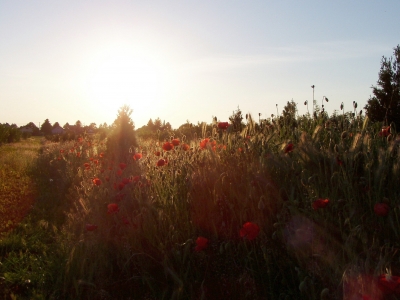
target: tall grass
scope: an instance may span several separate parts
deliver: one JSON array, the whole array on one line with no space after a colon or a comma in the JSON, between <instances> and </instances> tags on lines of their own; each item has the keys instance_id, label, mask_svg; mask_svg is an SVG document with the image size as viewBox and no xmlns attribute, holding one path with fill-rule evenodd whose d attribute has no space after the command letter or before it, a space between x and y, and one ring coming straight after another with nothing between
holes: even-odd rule
<instances>
[{"instance_id":1,"label":"tall grass","mask_svg":"<svg viewBox=\"0 0 400 300\"><path fill-rule=\"evenodd\" d=\"M204 130L202 138L186 141L182 136L171 150L163 146L165 141L139 141L140 146L126 154L127 160L118 161L107 150L103 141L90 138L74 142L47 145L38 161L43 173L39 176L48 180L45 190L49 190L50 182L60 195L55 199L41 199L45 212L64 217L43 227L53 225L52 236L57 244L57 258L65 255L58 277L52 279L53 291L50 295L73 299L361 299L396 299L400 294L395 288L399 274L399 167L397 134L392 126L390 134L382 134L380 126L355 118L346 120L303 117L291 122L276 120L271 124L254 122L248 115L246 126L239 131L219 129L216 123L211 132ZM245 224L254 229L254 236L248 230ZM135 153L142 154L141 158L134 158ZM206 242L200 246L199 237Z\"/></svg>"},{"instance_id":2,"label":"tall grass","mask_svg":"<svg viewBox=\"0 0 400 300\"><path fill-rule=\"evenodd\" d=\"M34 190L32 186L32 182L27 171L34 165L41 142L37 139L30 139L17 144L6 144L0 147L0 229L0 233L10 229L20 222L22 218L26 215L33 203L33 194Z\"/></svg>"}]
</instances>

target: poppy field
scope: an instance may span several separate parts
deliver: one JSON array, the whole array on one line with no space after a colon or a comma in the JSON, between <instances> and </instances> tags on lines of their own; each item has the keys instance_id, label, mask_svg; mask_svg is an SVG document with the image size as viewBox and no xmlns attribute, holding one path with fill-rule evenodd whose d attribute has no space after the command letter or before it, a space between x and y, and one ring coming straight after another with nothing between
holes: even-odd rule
<instances>
[{"instance_id":1,"label":"poppy field","mask_svg":"<svg viewBox=\"0 0 400 300\"><path fill-rule=\"evenodd\" d=\"M107 142L94 135L84 135L73 141L56 143L45 142L30 170L37 201L25 221L0 238L0 289L6 299L344 299L400 299L400 163L398 151L399 141L394 124L371 124L366 117L338 115L330 117L322 114L318 116L279 116L269 122L255 122L249 114L242 125L232 122L215 122L204 129L201 136L180 135L176 132L168 140L138 139L137 145L113 152L107 149Z\"/></svg>"}]
</instances>

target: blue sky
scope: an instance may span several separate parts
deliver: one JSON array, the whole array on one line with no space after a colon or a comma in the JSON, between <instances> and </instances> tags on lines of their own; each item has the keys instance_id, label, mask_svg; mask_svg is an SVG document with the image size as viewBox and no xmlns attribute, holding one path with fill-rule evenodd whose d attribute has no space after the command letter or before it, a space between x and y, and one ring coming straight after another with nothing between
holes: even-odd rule
<instances>
[{"instance_id":1,"label":"blue sky","mask_svg":"<svg viewBox=\"0 0 400 300\"><path fill-rule=\"evenodd\" d=\"M212 115L225 122L238 107L245 113L267 117L276 112L276 103L280 112L286 103L292 99L299 104L299 114L305 113L304 100L312 101L311 85L315 85L315 99L319 105L324 95L330 99L325 108L330 114L344 102L345 110L351 110L352 102L357 100L359 109L364 106L372 92L371 86L376 84L382 56L392 56L393 48L400 43L398 13L400 9L400 1L174 1L70 1L62 3L57 1L0 1L0 123L15 123L20 126L32 121L37 124L48 118L51 123L74 123L78 120L85 124L106 122L111 125L120 106L127 103L133 110L132 116L137 128L158 117L169 122L176 128L188 120L194 123L201 121L211 122Z\"/></svg>"}]
</instances>

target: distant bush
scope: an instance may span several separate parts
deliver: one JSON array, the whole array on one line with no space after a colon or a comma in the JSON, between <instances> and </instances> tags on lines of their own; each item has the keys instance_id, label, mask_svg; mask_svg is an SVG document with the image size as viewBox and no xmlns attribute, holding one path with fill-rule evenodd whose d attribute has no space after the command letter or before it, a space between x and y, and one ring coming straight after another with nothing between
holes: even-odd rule
<instances>
[{"instance_id":1,"label":"distant bush","mask_svg":"<svg viewBox=\"0 0 400 300\"><path fill-rule=\"evenodd\" d=\"M0 144L5 143L11 143L20 141L22 134L20 130L15 126L7 124L0 124Z\"/></svg>"}]
</instances>

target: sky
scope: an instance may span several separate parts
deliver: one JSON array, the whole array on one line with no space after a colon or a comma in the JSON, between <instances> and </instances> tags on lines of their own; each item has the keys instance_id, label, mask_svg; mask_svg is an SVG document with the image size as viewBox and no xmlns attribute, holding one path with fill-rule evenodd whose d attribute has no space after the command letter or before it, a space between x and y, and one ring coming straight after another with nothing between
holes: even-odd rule
<instances>
[{"instance_id":1,"label":"sky","mask_svg":"<svg viewBox=\"0 0 400 300\"><path fill-rule=\"evenodd\" d=\"M382 56L390 57L400 41L399 0L363 1L260 0L144 1L101 0L37 1L0 0L0 123L16 123L19 127L33 121L38 127L47 118L51 123L74 124L78 119L84 124L112 124L123 104L129 105L133 111L131 116L137 129L146 124L151 119L161 118L176 128L185 123L210 122L214 116L221 121L228 121L229 116L239 108L245 114L250 112L258 121L258 114L265 118L282 111L286 103L292 100L297 103L299 115L308 112L303 101L308 100L308 110L312 112L313 91L316 104L321 105L324 96L330 100L324 107L329 114L338 109L343 101L345 111L351 111L353 101L358 102L358 108L364 107L372 92L371 86L376 85Z\"/></svg>"}]
</instances>

